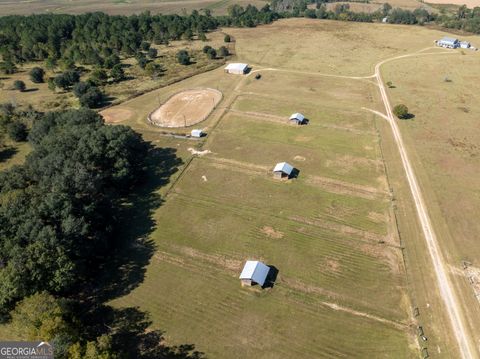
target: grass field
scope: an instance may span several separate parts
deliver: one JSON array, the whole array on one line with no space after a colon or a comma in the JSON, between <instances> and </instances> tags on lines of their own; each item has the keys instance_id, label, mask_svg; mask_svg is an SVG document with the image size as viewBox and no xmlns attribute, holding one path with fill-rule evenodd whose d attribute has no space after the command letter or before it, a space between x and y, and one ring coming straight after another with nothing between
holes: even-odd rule
<instances>
[{"instance_id":1,"label":"grass field","mask_svg":"<svg viewBox=\"0 0 480 359\"><path fill-rule=\"evenodd\" d=\"M407 27L403 25L375 24L339 22L335 21L308 21L304 19L292 19L253 29L228 29L237 41L236 48L239 58L245 61L263 66L303 71L352 76L367 76L373 74L375 64L381 60L394 56L411 53L424 48L433 46L433 41L446 35L445 32L431 30L420 27ZM476 36L463 37L474 43L478 42Z\"/></svg>"},{"instance_id":2,"label":"grass field","mask_svg":"<svg viewBox=\"0 0 480 359\"><path fill-rule=\"evenodd\" d=\"M403 260L392 214L392 205L374 115L360 108L380 109L375 89L370 79L353 79L322 76L296 72L296 66L281 72L255 67L262 75L262 80L225 74L220 68L121 104L136 115L123 123L145 132L160 145L167 144L178 149L187 165L170 190L165 202L154 214L156 228L149 237L155 242L156 252L150 260L143 283L129 294L113 301L114 306L138 305L152 315L154 326L165 330L169 343L193 343L212 358L276 357L412 357L417 352ZM211 87L222 91L224 99L208 120L201 124L210 135L203 141L189 141L156 136L162 130L146 124L146 114L180 88ZM266 290L241 288L237 278L244 260L252 258L262 260L278 269L276 286ZM278 161L288 161L300 170L298 179L278 182L271 177L271 170ZM291 112L302 111L310 121L308 125L299 127L288 124L286 120ZM240 32L251 33L246 29L236 32L237 46L244 50ZM206 152L190 159L188 148ZM244 53L240 51L237 58L244 60Z\"/></svg>"},{"instance_id":3,"label":"grass field","mask_svg":"<svg viewBox=\"0 0 480 359\"><path fill-rule=\"evenodd\" d=\"M163 0L159 1L151 0L77 0L73 1L67 0L22 0L18 1L6 0L0 0L0 12L2 15L19 14L23 15L35 13L67 13L76 14L99 11L114 15L125 15L149 11L153 13L159 13L166 14L187 12L189 13L193 10L210 9L214 14L221 15L226 14L228 6L234 4L238 4L244 6L251 4L260 7L264 6L266 2L261 0Z\"/></svg>"},{"instance_id":4,"label":"grass field","mask_svg":"<svg viewBox=\"0 0 480 359\"><path fill-rule=\"evenodd\" d=\"M152 314L155 327L164 329L170 343L192 343L212 357L412 357L417 355L415 322L422 325L428 336L429 353L448 358L457 354L434 282L415 214L411 211L410 196L384 121L363 109L383 110L378 93L370 78L375 64L383 59L425 49L445 33L427 29L375 24L355 24L291 19L255 29L228 29L236 39L237 60L253 63L254 74L245 78L225 74L218 69L139 97L121 105L136 114L125 123L145 133L158 144L176 147L187 165L170 190L165 203L154 215L156 229L150 236L158 249L148 265L144 282L131 293L112 302L116 306L138 305ZM209 134L205 141L188 141L156 136L161 130L145 124L146 115L160 102L179 90L199 86L217 88L225 98L210 118L201 124ZM459 58L473 66L477 54L470 53L462 57L460 53L443 64L440 56L424 57L403 68L404 60L385 65L384 77L395 85L390 94L393 100L406 102L417 117L401 125L420 129L417 102L427 113L442 99L430 103L425 93L431 87L419 85L424 81L431 83L432 91L440 86L456 86L457 76L450 72L453 82L443 83L444 75L438 75L440 85L428 77L418 76L417 65L430 74L439 72L436 61L451 69ZM259 259L279 269L276 285L271 290L241 289L237 276L245 259ZM276 162L286 160L300 170L299 177L289 182L274 182L270 172ZM307 126L298 127L287 124L288 115L296 111L304 113L310 121ZM475 112L465 93L464 106L455 113ZM457 287L471 297L471 290L462 277ZM430 146L429 137L416 137L410 144L422 142L422 146ZM399 243L393 212L395 207L402 237ZM412 307L420 308L420 318L412 318ZM387 157L388 181L384 165L384 151ZM388 191L392 186L395 194L394 204ZM191 157L192 148L204 154ZM261 80L254 80L255 71L262 75ZM422 181L432 174L423 172ZM470 196L474 207L476 196Z\"/></svg>"},{"instance_id":5,"label":"grass field","mask_svg":"<svg viewBox=\"0 0 480 359\"><path fill-rule=\"evenodd\" d=\"M479 180L478 173L480 167L479 154L480 133L475 114L478 110L478 76L474 70L478 61L478 55L467 51L463 54L452 55L396 61L386 65L383 72L395 82L396 87L390 90L390 95L393 101L407 103L416 118L399 123L411 153L441 244L445 248L444 253L465 307L470 309L467 319L475 336L474 340L479 341L477 326L480 321L479 310L479 303L473 294L478 294L478 274L480 249L477 239L480 228L477 219L480 206ZM468 269L464 269L464 262L469 262Z\"/></svg>"}]
</instances>

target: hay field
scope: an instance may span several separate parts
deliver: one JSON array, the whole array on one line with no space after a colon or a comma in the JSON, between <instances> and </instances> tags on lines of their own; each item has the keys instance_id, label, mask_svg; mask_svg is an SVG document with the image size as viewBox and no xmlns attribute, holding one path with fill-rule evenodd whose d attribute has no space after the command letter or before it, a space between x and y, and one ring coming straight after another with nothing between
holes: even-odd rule
<instances>
[{"instance_id":1,"label":"hay field","mask_svg":"<svg viewBox=\"0 0 480 359\"><path fill-rule=\"evenodd\" d=\"M172 0L163 0L159 1L151 0L77 0L73 1L69 0L0 0L0 13L3 15L15 14L24 15L35 13L62 13L79 14L87 12L94 12L99 11L114 15L120 15L137 14L145 11L149 11L155 13L169 14L186 12L190 13L192 10L211 9L215 14L222 15L226 14L228 6L235 4L239 4L243 6L250 4L260 7L265 6L265 1L261 0L182 0L178 1Z\"/></svg>"},{"instance_id":2,"label":"hay field","mask_svg":"<svg viewBox=\"0 0 480 359\"><path fill-rule=\"evenodd\" d=\"M229 29L229 33L233 35L237 41L236 46L237 56L244 61L254 64L260 64L265 67L272 67L293 70L351 76L366 76L374 74L374 65L383 59L399 55L411 53L432 46L435 40L448 34L445 32L432 30L417 26L360 23L299 19L291 19L287 21L279 21L267 26L251 29ZM471 41L475 43L476 36L470 36Z\"/></svg>"},{"instance_id":3,"label":"hay field","mask_svg":"<svg viewBox=\"0 0 480 359\"><path fill-rule=\"evenodd\" d=\"M402 257L392 215L392 208L374 115L360 108L380 109L373 85L369 79L357 80L318 76L287 71L264 70L254 66L262 75L261 80L254 80L254 73L249 77L226 75L219 69L123 103L121 107L134 111L135 115L123 123L146 132L162 146L165 137L154 137L163 130L146 123L149 108L155 108L159 97L164 99L181 89L204 86L220 89L225 97L205 123L209 136L201 141L169 140L181 149L190 146L203 153L193 158L170 190L165 202L153 215L157 227L150 236L157 246L141 285L127 295L112 301L115 306L137 305L151 313L154 326L165 330L167 341L173 344L192 343L211 358L345 357L411 357L417 354ZM276 286L266 290L240 288L238 277L244 259L261 259L279 270ZM288 161L300 170L298 180L273 181L271 170L278 161ZM310 121L308 125L298 127L287 124L286 118L295 111L302 111ZM237 37L237 45L243 46Z\"/></svg>"}]
</instances>

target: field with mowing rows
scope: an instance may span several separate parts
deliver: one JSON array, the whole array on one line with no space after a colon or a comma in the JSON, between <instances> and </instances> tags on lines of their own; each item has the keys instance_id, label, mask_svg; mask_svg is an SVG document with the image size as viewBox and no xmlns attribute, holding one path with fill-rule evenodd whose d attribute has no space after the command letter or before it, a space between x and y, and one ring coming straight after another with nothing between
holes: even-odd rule
<instances>
[{"instance_id":1,"label":"field with mowing rows","mask_svg":"<svg viewBox=\"0 0 480 359\"><path fill-rule=\"evenodd\" d=\"M144 95L119 105L134 114L124 124L130 125L159 146L173 148L185 163L170 180L171 185L160 189L164 202L151 214L156 226L147 237L156 246L140 285L126 295L111 301L114 306L137 305L151 314L154 327L164 330L168 342L173 344L192 343L211 358L346 357L415 357L418 353L415 325L422 325L428 337L428 349L442 357L456 357L456 349L435 284L434 278L398 156L385 120L368 110L384 111L372 75L376 63L387 58L419 51L437 53L431 44L446 33L417 27L291 19L255 29L229 29L236 40L237 59L253 64L253 72L247 77L228 75L218 69ZM452 83L432 83L432 74L439 71L435 54L411 59L404 69L401 61L385 65L384 78L397 86L389 90L392 102L405 101L416 115L414 121L401 123L403 130L412 132L412 139L407 138L423 187L433 172L422 171L422 161L434 159L435 150L426 158L416 154L412 147L426 148L432 145L429 137L415 136L425 122L433 93L450 86L459 91L466 78L451 71ZM145 121L147 114L173 94L181 90L201 87L215 88L223 93L223 100L209 118L196 126L207 130L208 138L198 141L161 136L162 129L149 126ZM245 259L259 259L278 270L275 286L266 290L241 288L237 277ZM271 170L278 161L288 161L300 171L297 179L279 182L272 179ZM307 126L298 127L288 124L287 119L292 112L303 112L310 121ZM473 295L465 279L460 277L458 284L466 297ZM457 112L475 109L475 105L465 97ZM474 151L462 141L452 141L457 151ZM463 61L470 66L474 63L476 54L468 53ZM428 75L417 76L420 62ZM442 214L434 209L435 224ZM412 318L413 308L418 308L419 317ZM174 130L179 134L189 132L187 128ZM462 56L459 50L449 62ZM454 251L460 241L447 248ZM436 186L448 186L442 179ZM396 226L400 224L401 242ZM255 81L256 72L263 76Z\"/></svg>"},{"instance_id":2,"label":"field with mowing rows","mask_svg":"<svg viewBox=\"0 0 480 359\"><path fill-rule=\"evenodd\" d=\"M373 354L383 357L410 357L415 350L403 262L391 214L392 206L373 115L360 107L376 108L374 89L368 79L358 80L315 76L279 71L262 71L262 80L255 80L253 74L244 78L216 70L182 84L186 89L198 82L224 91L224 100L204 126L209 134L202 142L190 141L192 147L206 152L193 158L171 188L165 202L153 216L157 227L150 236L156 247L142 284L128 295L113 301L114 306L138 305L152 314L154 326L165 330L167 339L173 343L192 343L211 358L346 357L367 357ZM245 259L258 259L278 269L276 283L272 289L242 288L237 278ZM288 181L275 181L270 171L278 161L288 161L299 170L298 178ZM288 114L303 111L310 122L305 127L288 124ZM123 105L132 110L141 97ZM165 91L158 96L168 97Z\"/></svg>"}]
</instances>

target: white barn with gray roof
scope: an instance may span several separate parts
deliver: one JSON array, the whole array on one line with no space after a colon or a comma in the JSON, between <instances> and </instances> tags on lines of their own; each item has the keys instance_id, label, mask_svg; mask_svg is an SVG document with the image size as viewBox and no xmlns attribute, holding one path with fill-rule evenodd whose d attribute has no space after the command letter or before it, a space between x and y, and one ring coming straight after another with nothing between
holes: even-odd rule
<instances>
[{"instance_id":1,"label":"white barn with gray roof","mask_svg":"<svg viewBox=\"0 0 480 359\"><path fill-rule=\"evenodd\" d=\"M285 162L280 162L282 163L277 163L273 170L274 178L280 179L286 177L288 178L292 175L294 168L293 166Z\"/></svg>"},{"instance_id":2,"label":"white barn with gray roof","mask_svg":"<svg viewBox=\"0 0 480 359\"><path fill-rule=\"evenodd\" d=\"M293 113L289 118L289 120L294 122L299 125L303 124L305 120L305 116L303 114L299 113Z\"/></svg>"},{"instance_id":3,"label":"white barn with gray roof","mask_svg":"<svg viewBox=\"0 0 480 359\"><path fill-rule=\"evenodd\" d=\"M243 269L239 277L243 286L251 286L255 284L259 284L260 286L264 285L269 272L270 268L260 261L256 261L248 260L245 264Z\"/></svg>"},{"instance_id":4,"label":"white barn with gray roof","mask_svg":"<svg viewBox=\"0 0 480 359\"><path fill-rule=\"evenodd\" d=\"M226 73L235 74L245 74L248 70L248 64L244 63L229 63L224 69Z\"/></svg>"},{"instance_id":5,"label":"white barn with gray roof","mask_svg":"<svg viewBox=\"0 0 480 359\"><path fill-rule=\"evenodd\" d=\"M460 42L458 39L449 37L444 37L436 42L437 46L454 49L459 47L460 46Z\"/></svg>"}]
</instances>

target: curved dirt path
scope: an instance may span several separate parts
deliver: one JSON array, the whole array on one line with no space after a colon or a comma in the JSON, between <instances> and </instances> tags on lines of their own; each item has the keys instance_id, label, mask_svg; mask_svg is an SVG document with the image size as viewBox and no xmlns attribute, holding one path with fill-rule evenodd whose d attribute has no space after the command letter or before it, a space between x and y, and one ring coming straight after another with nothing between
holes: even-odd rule
<instances>
[{"instance_id":1,"label":"curved dirt path","mask_svg":"<svg viewBox=\"0 0 480 359\"><path fill-rule=\"evenodd\" d=\"M446 54L454 54L457 52L439 52L429 53L423 52L425 49L413 54L399 56L382 61L375 66L375 74L387 115L401 158L412 195L431 259L441 297L445 305L459 348L462 359L469 359L478 358L477 354L472 348L471 339L467 332L461 313L462 310L458 303L457 297L447 273L446 265L425 204L420 188L410 161L406 151L402 137L394 116L392 110L381 75L380 70L381 66L388 62L408 57L416 56Z\"/></svg>"}]
</instances>

